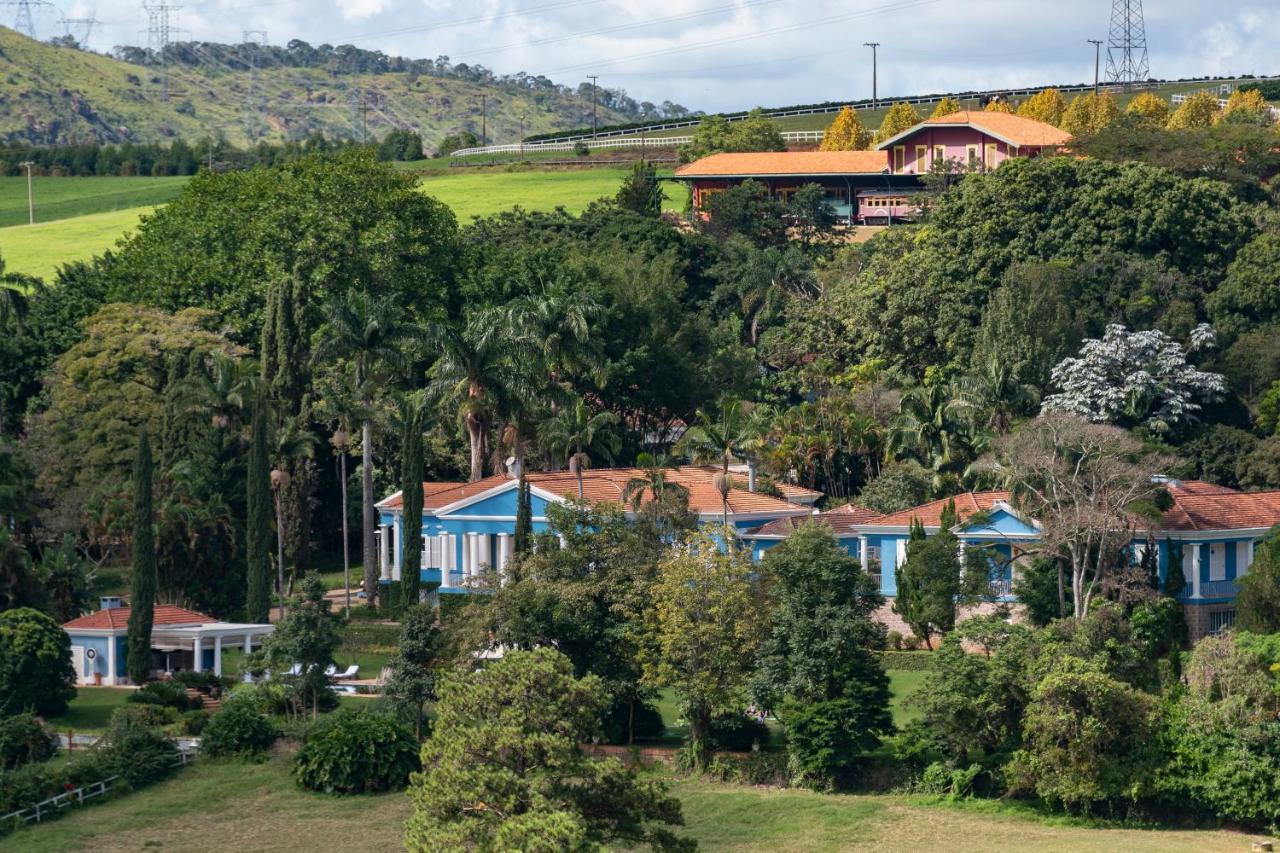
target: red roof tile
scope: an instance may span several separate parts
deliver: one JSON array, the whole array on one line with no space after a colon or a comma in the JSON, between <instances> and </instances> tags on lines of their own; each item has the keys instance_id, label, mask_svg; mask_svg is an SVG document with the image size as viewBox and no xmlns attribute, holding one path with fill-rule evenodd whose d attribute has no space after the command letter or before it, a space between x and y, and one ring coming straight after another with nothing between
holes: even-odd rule
<instances>
[{"instance_id":1,"label":"red roof tile","mask_svg":"<svg viewBox=\"0 0 1280 853\"><path fill-rule=\"evenodd\" d=\"M827 525L837 535L856 531L858 525L875 522L880 516L878 512L850 503L823 513L807 516L787 517L771 521L752 530L752 534L767 536L785 536L807 523L819 523Z\"/></svg>"},{"instance_id":2,"label":"red roof tile","mask_svg":"<svg viewBox=\"0 0 1280 853\"><path fill-rule=\"evenodd\" d=\"M1160 524L1160 529L1184 531L1229 530L1270 527L1280 523L1280 491L1244 493L1200 481L1176 481L1168 483L1166 487L1175 505L1163 514Z\"/></svg>"},{"instance_id":3,"label":"red roof tile","mask_svg":"<svg viewBox=\"0 0 1280 853\"><path fill-rule=\"evenodd\" d=\"M806 152L774 152L718 153L704 157L676 169L675 176L679 178L714 177L850 175L887 173L889 166L888 155L881 151L810 151Z\"/></svg>"},{"instance_id":4,"label":"red roof tile","mask_svg":"<svg viewBox=\"0 0 1280 853\"><path fill-rule=\"evenodd\" d=\"M994 112L963 110L940 117L929 119L904 132L881 143L880 149L921 129L940 126L970 126L1018 146L1045 147L1065 146L1071 139L1071 135L1052 125L1014 114Z\"/></svg>"},{"instance_id":5,"label":"red roof tile","mask_svg":"<svg viewBox=\"0 0 1280 853\"><path fill-rule=\"evenodd\" d=\"M986 491L984 492L970 492L937 500L906 510L881 516L869 522L877 526L909 526L914 519L918 519L924 527L936 527L940 526L942 513L949 501L954 501L956 512L961 522L965 520L976 513L988 511L998 502L1006 502L1010 499L1007 491Z\"/></svg>"},{"instance_id":6,"label":"red roof tile","mask_svg":"<svg viewBox=\"0 0 1280 853\"><path fill-rule=\"evenodd\" d=\"M116 608L102 610L79 617L63 624L64 629L126 629L131 609L127 606ZM154 606L153 615L153 626L161 626L192 625L213 623L219 621L213 617L173 605L162 604Z\"/></svg>"}]
</instances>

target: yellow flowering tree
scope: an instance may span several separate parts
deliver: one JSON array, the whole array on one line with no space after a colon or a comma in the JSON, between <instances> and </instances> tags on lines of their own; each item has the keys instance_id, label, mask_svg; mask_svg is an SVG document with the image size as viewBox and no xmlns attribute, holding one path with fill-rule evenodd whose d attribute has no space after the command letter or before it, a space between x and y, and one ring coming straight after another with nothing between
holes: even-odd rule
<instances>
[{"instance_id":1,"label":"yellow flowering tree","mask_svg":"<svg viewBox=\"0 0 1280 853\"><path fill-rule=\"evenodd\" d=\"M1171 115L1167 126L1172 129L1184 129L1210 127L1218 118L1220 111L1217 98L1210 92L1197 92L1187 97Z\"/></svg>"},{"instance_id":2,"label":"yellow flowering tree","mask_svg":"<svg viewBox=\"0 0 1280 853\"><path fill-rule=\"evenodd\" d=\"M1060 127L1075 137L1094 133L1108 126L1119 114L1118 104L1108 92L1095 96L1092 92L1076 97L1064 111Z\"/></svg>"},{"instance_id":3,"label":"yellow flowering tree","mask_svg":"<svg viewBox=\"0 0 1280 853\"><path fill-rule=\"evenodd\" d=\"M1171 113L1171 107L1165 99L1152 92L1142 92L1132 99L1125 111L1127 115L1136 116L1143 125L1154 127L1163 127L1168 123Z\"/></svg>"},{"instance_id":4,"label":"yellow flowering tree","mask_svg":"<svg viewBox=\"0 0 1280 853\"><path fill-rule=\"evenodd\" d=\"M1218 120L1230 123L1254 124L1266 126L1272 123L1268 105L1261 92L1256 90L1236 90L1230 96Z\"/></svg>"},{"instance_id":5,"label":"yellow flowering tree","mask_svg":"<svg viewBox=\"0 0 1280 853\"><path fill-rule=\"evenodd\" d=\"M962 106L958 100L949 96L945 96L938 102L930 116L931 119L938 118L962 111Z\"/></svg>"},{"instance_id":6,"label":"yellow flowering tree","mask_svg":"<svg viewBox=\"0 0 1280 853\"><path fill-rule=\"evenodd\" d=\"M1010 104L1006 101L1000 100L991 100L983 110L987 112L1012 114L1014 111Z\"/></svg>"},{"instance_id":7,"label":"yellow flowering tree","mask_svg":"<svg viewBox=\"0 0 1280 853\"><path fill-rule=\"evenodd\" d=\"M836 151L867 150L871 139L871 132L863 125L852 107L846 106L838 114L824 134L819 150L824 151Z\"/></svg>"},{"instance_id":8,"label":"yellow flowering tree","mask_svg":"<svg viewBox=\"0 0 1280 853\"><path fill-rule=\"evenodd\" d=\"M1017 110L1017 115L1057 126L1061 123L1063 115L1067 108L1066 102L1060 91L1055 88L1048 88L1025 100Z\"/></svg>"},{"instance_id":9,"label":"yellow flowering tree","mask_svg":"<svg viewBox=\"0 0 1280 853\"><path fill-rule=\"evenodd\" d=\"M883 142L922 122L922 118L912 105L900 101L889 108L883 120L876 137L878 141Z\"/></svg>"}]
</instances>

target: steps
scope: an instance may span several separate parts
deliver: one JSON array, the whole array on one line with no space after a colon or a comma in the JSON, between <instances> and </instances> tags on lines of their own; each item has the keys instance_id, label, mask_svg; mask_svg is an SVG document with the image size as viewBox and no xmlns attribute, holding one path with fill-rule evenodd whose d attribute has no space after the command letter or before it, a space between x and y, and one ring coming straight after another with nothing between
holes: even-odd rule
<instances>
[{"instance_id":1,"label":"steps","mask_svg":"<svg viewBox=\"0 0 1280 853\"><path fill-rule=\"evenodd\" d=\"M185 692L189 699L199 699L201 703L200 709L212 714L218 711L221 707L221 703L219 699L215 699L205 695L199 691L193 688L187 688Z\"/></svg>"}]
</instances>

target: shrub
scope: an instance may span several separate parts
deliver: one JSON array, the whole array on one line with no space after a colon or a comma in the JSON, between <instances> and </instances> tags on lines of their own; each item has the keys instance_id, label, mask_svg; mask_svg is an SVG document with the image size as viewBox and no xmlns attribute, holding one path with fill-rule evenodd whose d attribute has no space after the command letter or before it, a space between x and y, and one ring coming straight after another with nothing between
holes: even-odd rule
<instances>
[{"instance_id":1,"label":"shrub","mask_svg":"<svg viewBox=\"0 0 1280 853\"><path fill-rule=\"evenodd\" d=\"M201 698L188 696L184 685L176 681L154 681L146 684L129 695L127 702L154 705L173 708L179 711L191 710L200 708L203 704Z\"/></svg>"},{"instance_id":2,"label":"shrub","mask_svg":"<svg viewBox=\"0 0 1280 853\"><path fill-rule=\"evenodd\" d=\"M277 733L270 719L246 701L234 701L229 703L212 716L205 728L201 743L202 753L212 757L234 756L247 757L260 755L268 749L277 737Z\"/></svg>"},{"instance_id":3,"label":"shrub","mask_svg":"<svg viewBox=\"0 0 1280 853\"><path fill-rule=\"evenodd\" d=\"M113 713L110 726L99 747L107 751L107 765L113 775L121 775L134 789L164 777L175 767L177 748L175 743L156 728L145 723L136 712L143 709L122 708Z\"/></svg>"},{"instance_id":4,"label":"shrub","mask_svg":"<svg viewBox=\"0 0 1280 853\"><path fill-rule=\"evenodd\" d=\"M42 612L27 607L18 607L0 612L0 659L5 665L0 667L0 716L29 710L46 717L64 714L68 703L76 695L75 674L71 662L70 637L54 620Z\"/></svg>"},{"instance_id":5,"label":"shrub","mask_svg":"<svg viewBox=\"0 0 1280 853\"><path fill-rule=\"evenodd\" d=\"M44 761L56 752L58 745L58 738L32 714L24 713L0 719L0 770L11 770L27 763Z\"/></svg>"},{"instance_id":6,"label":"shrub","mask_svg":"<svg viewBox=\"0 0 1280 853\"><path fill-rule=\"evenodd\" d=\"M581 157L588 156L590 153L590 147L584 142L579 141L575 143L573 148L575 155Z\"/></svg>"},{"instance_id":7,"label":"shrub","mask_svg":"<svg viewBox=\"0 0 1280 853\"><path fill-rule=\"evenodd\" d=\"M660 712L652 705L638 702L633 707L628 703L620 703L607 712L602 723L603 737L604 742L612 744L625 744L629 742L628 733L637 741L653 739L660 736L666 728Z\"/></svg>"},{"instance_id":8,"label":"shrub","mask_svg":"<svg viewBox=\"0 0 1280 853\"><path fill-rule=\"evenodd\" d=\"M7 813L22 809L57 793L58 783L53 769L44 764L33 764L0 774L0 813Z\"/></svg>"},{"instance_id":9,"label":"shrub","mask_svg":"<svg viewBox=\"0 0 1280 853\"><path fill-rule=\"evenodd\" d=\"M207 694L217 697L229 686L229 681L210 671L197 672L190 670L186 670L174 674L173 682L179 684L185 688L195 689Z\"/></svg>"},{"instance_id":10,"label":"shrub","mask_svg":"<svg viewBox=\"0 0 1280 853\"><path fill-rule=\"evenodd\" d=\"M923 651L903 651L891 650L878 653L882 664L885 670L912 671L932 671L935 667L935 660L933 652ZM909 638L903 642L914 642L914 638Z\"/></svg>"},{"instance_id":11,"label":"shrub","mask_svg":"<svg viewBox=\"0 0 1280 853\"><path fill-rule=\"evenodd\" d=\"M179 712L174 708L167 706L142 703L144 704L124 705L113 712L112 719L125 718L138 725L150 727L161 727L177 722L179 718Z\"/></svg>"},{"instance_id":12,"label":"shrub","mask_svg":"<svg viewBox=\"0 0 1280 853\"><path fill-rule=\"evenodd\" d=\"M708 737L708 748L713 751L745 752L750 750L755 746L764 747L768 743L770 735L768 727L763 723L742 713L719 713L712 718Z\"/></svg>"},{"instance_id":13,"label":"shrub","mask_svg":"<svg viewBox=\"0 0 1280 853\"><path fill-rule=\"evenodd\" d=\"M886 641L891 650L902 651L904 639L902 634L895 630L889 630L886 636Z\"/></svg>"},{"instance_id":14,"label":"shrub","mask_svg":"<svg viewBox=\"0 0 1280 853\"><path fill-rule=\"evenodd\" d=\"M183 734L194 737L200 736L206 727L211 716L209 712L202 710L191 710L181 714L178 723Z\"/></svg>"},{"instance_id":15,"label":"shrub","mask_svg":"<svg viewBox=\"0 0 1280 853\"><path fill-rule=\"evenodd\" d=\"M392 715L363 709L358 711L343 711L322 720L310 729L297 756L294 771L298 782L303 788L331 793L360 793L393 790L405 787L411 772L419 769L418 744L412 733Z\"/></svg>"}]
</instances>

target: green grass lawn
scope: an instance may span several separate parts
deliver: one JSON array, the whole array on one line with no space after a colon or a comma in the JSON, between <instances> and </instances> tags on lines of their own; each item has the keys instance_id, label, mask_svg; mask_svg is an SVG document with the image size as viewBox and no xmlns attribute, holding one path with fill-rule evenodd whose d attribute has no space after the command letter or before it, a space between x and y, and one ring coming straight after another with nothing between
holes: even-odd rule
<instances>
[{"instance_id":1,"label":"green grass lawn","mask_svg":"<svg viewBox=\"0 0 1280 853\"><path fill-rule=\"evenodd\" d=\"M57 266L70 261L88 259L110 248L128 231L135 227L140 216L151 211L154 207L146 206L93 214L33 225L20 225L0 228L0 254L10 272L21 272L50 280Z\"/></svg>"},{"instance_id":2,"label":"green grass lawn","mask_svg":"<svg viewBox=\"0 0 1280 853\"><path fill-rule=\"evenodd\" d=\"M71 730L78 733L99 733L106 730L112 712L125 703L128 696L133 690L125 688L97 687L77 687L77 695L70 704L67 712L62 716L50 718L46 721L52 728L61 733Z\"/></svg>"},{"instance_id":3,"label":"green grass lawn","mask_svg":"<svg viewBox=\"0 0 1280 853\"><path fill-rule=\"evenodd\" d=\"M921 713L917 705L911 701L915 693L920 690L929 673L923 671L889 670L891 696L890 707L894 723L899 728L919 717Z\"/></svg>"},{"instance_id":4,"label":"green grass lawn","mask_svg":"<svg viewBox=\"0 0 1280 853\"><path fill-rule=\"evenodd\" d=\"M544 170L462 169L445 174L423 176L421 190L451 206L461 223L466 223L474 216L483 216L510 209L515 206L534 211L550 211L562 206L571 213L581 213L593 200L613 196L629 169L619 167L552 171ZM679 199L670 197L664 206L670 210L680 210L684 203L683 195L668 189L668 196L680 195Z\"/></svg>"},{"instance_id":5,"label":"green grass lawn","mask_svg":"<svg viewBox=\"0 0 1280 853\"><path fill-rule=\"evenodd\" d=\"M1231 832L1106 829L1053 821L982 803L945 806L918 797L829 795L797 790L739 787L677 779L673 788L684 804L685 834L697 840L701 851L781 851L949 851L1116 851L1232 851L1248 850L1248 836ZM201 761L152 787L71 813L59 820L22 830L0 840L0 848L36 853L71 850L132 851L143 849L221 851L311 851L320 846L367 851L401 850L403 826L412 806L401 793L346 798L306 793L293 784L288 757L278 754L262 764Z\"/></svg>"},{"instance_id":6,"label":"green grass lawn","mask_svg":"<svg viewBox=\"0 0 1280 853\"><path fill-rule=\"evenodd\" d=\"M48 177L34 176L32 186L35 205L36 224L111 211L162 204L174 198L189 179L185 177ZM27 182L25 177L0 177L0 227L28 224Z\"/></svg>"}]
</instances>

